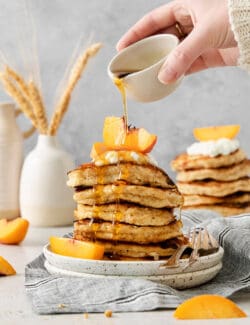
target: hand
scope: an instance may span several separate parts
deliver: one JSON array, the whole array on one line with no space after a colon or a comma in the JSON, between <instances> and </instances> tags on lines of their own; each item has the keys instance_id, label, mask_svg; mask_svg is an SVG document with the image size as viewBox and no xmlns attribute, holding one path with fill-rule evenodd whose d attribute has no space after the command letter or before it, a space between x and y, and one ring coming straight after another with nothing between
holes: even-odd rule
<instances>
[{"instance_id":1,"label":"hand","mask_svg":"<svg viewBox=\"0 0 250 325\"><path fill-rule=\"evenodd\" d=\"M212 67L223 66L236 65L239 55L239 51L232 31L230 25L228 13L227 0L175 0L154 10L146 15L133 26L120 40L117 45L118 51L139 40L151 35L162 33L169 33L177 35L182 42L169 55L162 67L158 76L159 80L164 83L169 83L174 81L184 74L188 74Z\"/></svg>"}]
</instances>

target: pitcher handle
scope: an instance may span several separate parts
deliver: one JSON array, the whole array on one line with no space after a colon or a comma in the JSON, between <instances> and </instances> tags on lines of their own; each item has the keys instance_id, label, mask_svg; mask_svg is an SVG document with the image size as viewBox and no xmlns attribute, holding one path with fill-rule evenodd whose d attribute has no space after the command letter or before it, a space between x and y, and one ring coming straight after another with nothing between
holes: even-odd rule
<instances>
[{"instance_id":1,"label":"pitcher handle","mask_svg":"<svg viewBox=\"0 0 250 325\"><path fill-rule=\"evenodd\" d=\"M22 134L24 139L28 138L29 137L35 132L36 128L32 125L29 130L23 132ZM17 117L21 114L23 113L21 109L15 109L15 117Z\"/></svg>"}]
</instances>

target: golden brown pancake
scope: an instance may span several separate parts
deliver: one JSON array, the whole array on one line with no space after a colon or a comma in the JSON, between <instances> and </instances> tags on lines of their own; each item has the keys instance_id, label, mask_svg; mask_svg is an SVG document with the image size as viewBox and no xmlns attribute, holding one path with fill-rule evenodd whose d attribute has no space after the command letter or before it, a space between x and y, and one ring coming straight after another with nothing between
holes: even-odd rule
<instances>
[{"instance_id":1,"label":"golden brown pancake","mask_svg":"<svg viewBox=\"0 0 250 325\"><path fill-rule=\"evenodd\" d=\"M182 171L178 172L176 177L177 181L184 182L190 182L198 180L211 179L217 180L220 181L230 181L245 177L249 175L250 175L250 160L243 160L241 163L227 167L204 169L198 169Z\"/></svg>"},{"instance_id":2,"label":"golden brown pancake","mask_svg":"<svg viewBox=\"0 0 250 325\"><path fill-rule=\"evenodd\" d=\"M93 206L78 204L77 209L75 212L75 219L77 220L94 218L95 219L114 222L119 222L136 225L143 226L162 226L167 225L175 220L172 209L158 209L140 206L136 205L122 204L110 204Z\"/></svg>"},{"instance_id":3,"label":"golden brown pancake","mask_svg":"<svg viewBox=\"0 0 250 325\"><path fill-rule=\"evenodd\" d=\"M124 181L127 183L137 185L148 185L153 187L172 188L176 188L173 182L164 171L157 167L149 164L145 165L141 165L130 163L121 163L118 165L112 165L96 166L93 164L85 164L74 170L68 173L68 180L67 185L71 187L76 187L83 186L88 187L100 184L102 185L114 183L118 181Z\"/></svg>"},{"instance_id":4,"label":"golden brown pancake","mask_svg":"<svg viewBox=\"0 0 250 325\"><path fill-rule=\"evenodd\" d=\"M126 257L141 258L150 257L156 259L160 257L167 257L173 255L178 247L184 243L183 235L179 237L175 238L160 243L154 244L145 244L141 245L133 243L104 241L96 241L103 245L105 249L105 254L109 254L115 257L122 257L120 256Z\"/></svg>"},{"instance_id":5,"label":"golden brown pancake","mask_svg":"<svg viewBox=\"0 0 250 325\"><path fill-rule=\"evenodd\" d=\"M202 209L211 210L216 212L226 217L229 216L237 215L245 213L250 213L250 204L243 205L245 204L239 205L223 205L225 204L219 205L220 204L216 205L206 205L192 206L188 206L184 207L185 210L196 209Z\"/></svg>"},{"instance_id":6,"label":"golden brown pancake","mask_svg":"<svg viewBox=\"0 0 250 325\"><path fill-rule=\"evenodd\" d=\"M250 192L250 177L246 177L241 179L229 182L209 181L200 181L187 183L179 182L177 184L179 191L184 195L204 195L209 196L222 197L238 192Z\"/></svg>"},{"instance_id":7,"label":"golden brown pancake","mask_svg":"<svg viewBox=\"0 0 250 325\"><path fill-rule=\"evenodd\" d=\"M186 206L207 205L221 204L222 203L228 204L249 203L250 201L250 192L246 192L248 193L238 193L231 195L223 197L216 197L200 195L185 195L184 198L184 207Z\"/></svg>"},{"instance_id":8,"label":"golden brown pancake","mask_svg":"<svg viewBox=\"0 0 250 325\"><path fill-rule=\"evenodd\" d=\"M142 205L155 208L176 207L180 206L183 202L183 198L176 188L171 189L155 188L143 186L129 185L121 185L99 185L92 188L79 191L74 194L74 200L78 203L88 205L128 202Z\"/></svg>"},{"instance_id":9,"label":"golden brown pancake","mask_svg":"<svg viewBox=\"0 0 250 325\"><path fill-rule=\"evenodd\" d=\"M113 224L112 222L98 222L90 220L82 220L74 222L74 238L78 240L89 240L100 239L104 240L117 241L123 241L142 244L155 243L164 241L173 238L177 237L182 235L181 229L182 225L181 221L175 221L165 226L138 226L125 224L121 223L117 224Z\"/></svg>"},{"instance_id":10,"label":"golden brown pancake","mask_svg":"<svg viewBox=\"0 0 250 325\"><path fill-rule=\"evenodd\" d=\"M246 157L245 153L240 149L228 155L221 155L214 157L205 156L201 155L189 155L185 153L182 154L178 156L171 162L171 166L174 171L181 171L191 169L200 169L204 168L208 169L213 168L217 168L229 166L237 164L243 161Z\"/></svg>"}]
</instances>

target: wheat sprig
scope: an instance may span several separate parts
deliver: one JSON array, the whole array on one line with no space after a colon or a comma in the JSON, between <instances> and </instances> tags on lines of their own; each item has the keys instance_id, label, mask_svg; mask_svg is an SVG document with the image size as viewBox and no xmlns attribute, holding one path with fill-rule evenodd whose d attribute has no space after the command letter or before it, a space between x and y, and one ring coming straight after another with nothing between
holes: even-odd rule
<instances>
[{"instance_id":1,"label":"wheat sprig","mask_svg":"<svg viewBox=\"0 0 250 325\"><path fill-rule=\"evenodd\" d=\"M37 124L35 116L34 116L32 107L30 103L22 93L22 91L14 84L12 80L10 80L6 74L0 73L0 79L6 92L15 100L19 107L22 111L31 121L33 125L37 128Z\"/></svg>"},{"instance_id":2,"label":"wheat sprig","mask_svg":"<svg viewBox=\"0 0 250 325\"><path fill-rule=\"evenodd\" d=\"M29 91L28 86L25 81L20 74L17 73L14 69L7 65L5 67L5 73L8 78L12 78L17 84L25 96L28 97L29 95Z\"/></svg>"},{"instance_id":3,"label":"wheat sprig","mask_svg":"<svg viewBox=\"0 0 250 325\"><path fill-rule=\"evenodd\" d=\"M55 135L64 116L68 108L70 101L72 92L74 89L77 83L81 77L84 70L88 62L91 57L95 56L101 47L101 43L96 43L91 46L84 51L84 53L79 56L70 73L66 87L56 107L50 123L48 133L51 135Z\"/></svg>"},{"instance_id":4,"label":"wheat sprig","mask_svg":"<svg viewBox=\"0 0 250 325\"><path fill-rule=\"evenodd\" d=\"M31 80L28 85L29 95L30 102L33 108L33 112L37 123L38 128L41 134L46 134L47 132L48 125L47 120L45 108L41 94L38 88L33 80Z\"/></svg>"}]
</instances>

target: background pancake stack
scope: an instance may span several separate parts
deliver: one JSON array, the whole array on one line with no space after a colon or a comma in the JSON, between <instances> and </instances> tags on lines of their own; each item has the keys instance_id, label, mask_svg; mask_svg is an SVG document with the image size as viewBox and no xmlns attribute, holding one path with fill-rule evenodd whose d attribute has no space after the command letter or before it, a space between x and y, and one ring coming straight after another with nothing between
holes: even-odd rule
<instances>
[{"instance_id":1,"label":"background pancake stack","mask_svg":"<svg viewBox=\"0 0 250 325\"><path fill-rule=\"evenodd\" d=\"M77 203L77 208L75 212L74 233L74 239L85 241L96 241L102 243L105 247L105 254L116 259L131 259L152 258L156 259L163 257L171 256L184 240L181 229L182 225L181 220L176 220L173 214L173 208L182 206L183 200L175 185L164 171L151 164L145 155L133 152L107 152L96 162L85 164L68 173L68 185L75 188L74 198ZM117 162L112 165L112 160Z\"/></svg>"},{"instance_id":2,"label":"background pancake stack","mask_svg":"<svg viewBox=\"0 0 250 325\"><path fill-rule=\"evenodd\" d=\"M208 209L213 210L225 216L227 216L250 212L250 162L242 150L239 149L228 155L221 155L214 157L196 155L180 154L171 164L172 169L177 172L177 184L179 191L184 195L184 209Z\"/></svg>"}]
</instances>

